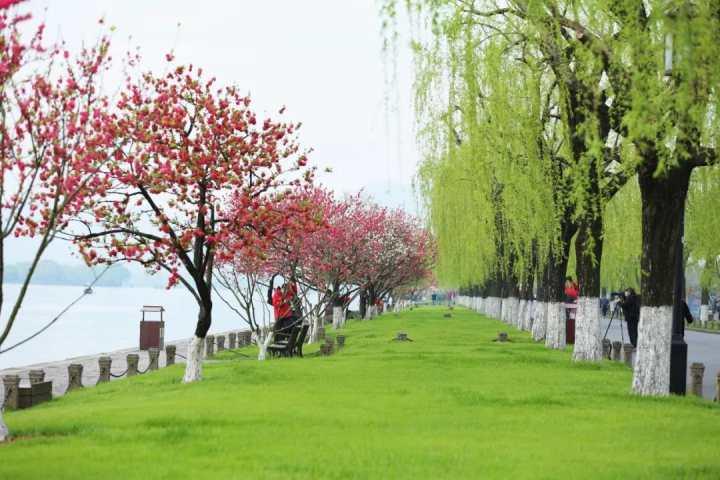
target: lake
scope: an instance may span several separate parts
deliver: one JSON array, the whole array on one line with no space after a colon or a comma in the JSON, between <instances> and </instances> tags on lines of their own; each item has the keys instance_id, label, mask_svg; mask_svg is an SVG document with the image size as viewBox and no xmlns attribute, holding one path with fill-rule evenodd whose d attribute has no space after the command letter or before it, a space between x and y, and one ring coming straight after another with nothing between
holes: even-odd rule
<instances>
[{"instance_id":1,"label":"lake","mask_svg":"<svg viewBox=\"0 0 720 480\"><path fill-rule=\"evenodd\" d=\"M192 295L180 286L170 290L149 288L96 287L92 294L86 296L66 313L53 325L39 336L14 350L0 355L0 369L15 367L128 348L137 348L139 340L139 325L142 305L162 305L165 309L165 342L190 337L194 334L198 308ZM57 315L85 289L81 286L32 285L29 290L19 316L3 348L7 348L37 331ZM213 307L213 321L210 332L247 329L246 324L215 295ZM19 285L6 284L5 289L6 302L3 306L2 327L19 289Z\"/></svg>"}]
</instances>

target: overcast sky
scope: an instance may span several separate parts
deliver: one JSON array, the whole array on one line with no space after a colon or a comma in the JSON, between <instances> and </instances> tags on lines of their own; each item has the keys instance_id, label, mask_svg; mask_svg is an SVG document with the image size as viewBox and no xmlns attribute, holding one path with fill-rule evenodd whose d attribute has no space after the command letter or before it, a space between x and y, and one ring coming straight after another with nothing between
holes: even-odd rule
<instances>
[{"instance_id":1,"label":"overcast sky","mask_svg":"<svg viewBox=\"0 0 720 480\"><path fill-rule=\"evenodd\" d=\"M412 126L409 63L406 54L399 59L397 88L387 87L386 79L392 68L381 53L381 39L377 0L206 0L202 2L182 0L31 0L23 6L31 9L34 17L46 21L48 40L64 39L74 51L84 42L92 44L102 30L98 23L100 17L116 29L113 34L114 57L119 58L130 48L141 47L143 69L164 72L167 67L164 54L173 50L178 62L197 64L224 84L235 84L251 94L257 111L270 114L285 105L290 119L303 122L301 138L304 145L314 148L312 159L320 168L331 167L334 173L320 175L321 182L339 193L355 192L362 187L380 203L398 206L414 211L417 207L410 186L416 168L417 158ZM400 109L388 113L384 101L387 95L400 101ZM108 87L116 80L110 77Z\"/></svg>"}]
</instances>

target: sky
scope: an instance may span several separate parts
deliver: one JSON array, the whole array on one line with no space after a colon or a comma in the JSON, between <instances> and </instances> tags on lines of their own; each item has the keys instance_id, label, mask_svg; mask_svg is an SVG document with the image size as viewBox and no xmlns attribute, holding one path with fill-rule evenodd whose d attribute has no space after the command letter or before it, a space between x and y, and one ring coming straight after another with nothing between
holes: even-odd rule
<instances>
[{"instance_id":1,"label":"sky","mask_svg":"<svg viewBox=\"0 0 720 480\"><path fill-rule=\"evenodd\" d=\"M47 41L64 40L71 51L77 51L83 43L92 44L104 29L97 21L104 17L106 27L112 26L113 54L117 60L127 51L140 47L143 70L167 71L165 54L172 51L177 61L200 66L220 84L233 84L250 93L257 111L269 115L286 106L286 117L303 123L300 137L303 145L315 149L310 160L322 170L329 166L332 172L318 175L321 183L341 194L364 190L379 203L417 212L417 203L411 185L418 159L410 103L411 76L408 50L403 48L397 60L397 84L386 81L392 74L392 58L383 57L378 1L373 0L207 0L202 2L181 0L30 0L23 6L46 25ZM18 259L24 260L30 250L26 241L14 244ZM52 254L64 257L67 245L56 245ZM120 84L119 74L106 79L109 88ZM387 108L387 98L395 107Z\"/></svg>"}]
</instances>

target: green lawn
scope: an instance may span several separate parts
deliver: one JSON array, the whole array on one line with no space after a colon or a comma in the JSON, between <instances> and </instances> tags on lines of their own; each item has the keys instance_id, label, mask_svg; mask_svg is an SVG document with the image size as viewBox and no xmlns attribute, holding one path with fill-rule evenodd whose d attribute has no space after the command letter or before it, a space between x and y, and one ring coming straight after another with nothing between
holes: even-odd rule
<instances>
[{"instance_id":1,"label":"green lawn","mask_svg":"<svg viewBox=\"0 0 720 480\"><path fill-rule=\"evenodd\" d=\"M219 361L206 365L204 381L190 385L181 384L182 366L77 392L31 410L8 413L6 419L17 440L0 447L0 479L138 478L147 479L209 478L215 479L362 478L384 479L479 478L720 478L720 408L715 404L695 398L642 399L628 394L632 372L621 363L574 364L568 352L550 351L530 340L529 335L509 329L512 343L496 343L491 340L509 327L466 310L454 309L452 318L442 318L446 308L426 307L400 315L388 314L371 321L353 321L346 329L347 347L335 356L276 360L260 363L229 352ZM413 342L392 342L392 338L399 330L407 331Z\"/></svg>"}]
</instances>

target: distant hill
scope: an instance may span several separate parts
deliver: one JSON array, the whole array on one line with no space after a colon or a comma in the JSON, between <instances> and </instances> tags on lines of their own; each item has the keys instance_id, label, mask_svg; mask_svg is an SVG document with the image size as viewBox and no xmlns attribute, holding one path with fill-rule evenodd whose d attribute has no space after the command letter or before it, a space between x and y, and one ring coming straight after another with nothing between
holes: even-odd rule
<instances>
[{"instance_id":1,"label":"distant hill","mask_svg":"<svg viewBox=\"0 0 720 480\"><path fill-rule=\"evenodd\" d=\"M43 260L38 265L31 282L33 284L60 285L88 285L103 271L105 267L88 267L84 265L73 265L63 264L50 260ZM95 286L107 286L114 287L125 286L131 283L131 272L122 265L113 265L102 277ZM23 283L30 266L30 262L21 262L5 266L4 283Z\"/></svg>"}]
</instances>

